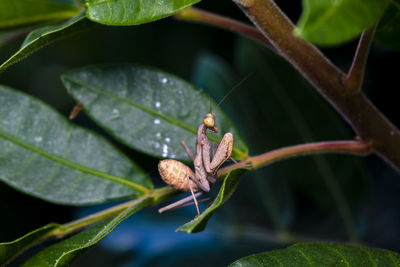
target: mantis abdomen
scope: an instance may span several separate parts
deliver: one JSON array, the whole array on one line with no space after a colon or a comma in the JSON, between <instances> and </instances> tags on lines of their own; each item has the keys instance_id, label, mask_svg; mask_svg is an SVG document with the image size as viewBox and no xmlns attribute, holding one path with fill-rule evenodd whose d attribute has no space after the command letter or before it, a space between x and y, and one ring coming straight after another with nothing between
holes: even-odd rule
<instances>
[{"instance_id":1,"label":"mantis abdomen","mask_svg":"<svg viewBox=\"0 0 400 267\"><path fill-rule=\"evenodd\" d=\"M176 160L170 159L166 159L168 160L163 160L159 162L158 167L159 172L163 180L168 184L174 188L179 190L186 191L190 190L188 183L189 180L191 186L194 191L198 191L199 189L197 185L192 181L186 178L189 176L193 178L196 176L191 169L187 166L181 162Z\"/></svg>"}]
</instances>

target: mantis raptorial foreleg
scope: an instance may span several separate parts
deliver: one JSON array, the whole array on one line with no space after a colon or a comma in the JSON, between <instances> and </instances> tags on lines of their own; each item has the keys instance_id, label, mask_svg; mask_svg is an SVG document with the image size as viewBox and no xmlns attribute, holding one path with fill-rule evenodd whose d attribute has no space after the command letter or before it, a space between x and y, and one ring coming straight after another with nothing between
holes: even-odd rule
<instances>
[{"instance_id":1,"label":"mantis raptorial foreleg","mask_svg":"<svg viewBox=\"0 0 400 267\"><path fill-rule=\"evenodd\" d=\"M230 133L226 133L220 143L211 161L210 154L210 145L207 136L202 136L201 140L202 148L203 146L202 153L203 163L207 173L214 175L218 169L230 156L232 152L233 142L233 135Z\"/></svg>"}]
</instances>

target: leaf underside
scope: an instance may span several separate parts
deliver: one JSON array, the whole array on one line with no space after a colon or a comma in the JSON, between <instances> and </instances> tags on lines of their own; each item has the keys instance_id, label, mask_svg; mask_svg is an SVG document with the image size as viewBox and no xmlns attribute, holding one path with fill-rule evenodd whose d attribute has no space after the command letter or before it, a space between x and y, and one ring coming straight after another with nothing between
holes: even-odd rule
<instances>
[{"instance_id":1,"label":"leaf underside","mask_svg":"<svg viewBox=\"0 0 400 267\"><path fill-rule=\"evenodd\" d=\"M84 205L142 195L146 189L152 187L150 180L145 176L142 170L112 146L105 139L82 128L69 123L65 118L40 101L4 86L0 86L0 180L21 191L51 202L74 205Z\"/></svg>"},{"instance_id":2,"label":"leaf underside","mask_svg":"<svg viewBox=\"0 0 400 267\"><path fill-rule=\"evenodd\" d=\"M303 12L297 25L296 34L313 43L320 45L336 45L351 40L378 21L387 6L388 0L334 0L303 0Z\"/></svg>"},{"instance_id":3,"label":"leaf underside","mask_svg":"<svg viewBox=\"0 0 400 267\"><path fill-rule=\"evenodd\" d=\"M54 26L48 26L37 29L28 34L23 43L20 49L16 52L8 59L0 65L0 72L4 71L5 69L14 64L33 53L39 49L50 44L54 42L68 37L74 34L87 29L96 25L85 18L84 14L81 14L76 17L60 25Z\"/></svg>"},{"instance_id":4,"label":"leaf underside","mask_svg":"<svg viewBox=\"0 0 400 267\"><path fill-rule=\"evenodd\" d=\"M200 232L204 230L208 221L216 210L218 208L225 202L229 199L235 190L240 181L242 176L248 171L244 168L238 168L228 173L220 189L219 193L211 205L203 212L199 216L195 218L191 221L183 225L176 230L178 232L195 233Z\"/></svg>"}]
</instances>

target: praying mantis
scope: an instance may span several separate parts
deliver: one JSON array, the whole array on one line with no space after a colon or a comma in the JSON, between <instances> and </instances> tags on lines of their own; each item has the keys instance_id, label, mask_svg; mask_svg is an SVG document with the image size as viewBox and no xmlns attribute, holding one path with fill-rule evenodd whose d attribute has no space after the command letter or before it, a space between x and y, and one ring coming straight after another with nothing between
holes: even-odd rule
<instances>
[{"instance_id":1,"label":"praying mantis","mask_svg":"<svg viewBox=\"0 0 400 267\"><path fill-rule=\"evenodd\" d=\"M198 215L200 215L198 204L197 197L210 190L210 183L216 183L217 169L231 156L233 145L233 134L228 132L224 135L215 153L213 153L213 158L210 157L210 143L206 134L208 128L214 132L218 132L218 128L215 121L215 115L212 113L208 113L204 118L202 124L198 127L196 143L196 155L194 156L183 140L180 142L188 155L193 162L195 171L194 173L190 168L181 162L173 159L161 160L158 165L158 169L161 176L164 181L171 186L176 189L184 191L191 191L191 196L171 204L163 208L159 209L160 213L183 204L193 199L195 203ZM202 191L195 194L194 191Z\"/></svg>"}]
</instances>

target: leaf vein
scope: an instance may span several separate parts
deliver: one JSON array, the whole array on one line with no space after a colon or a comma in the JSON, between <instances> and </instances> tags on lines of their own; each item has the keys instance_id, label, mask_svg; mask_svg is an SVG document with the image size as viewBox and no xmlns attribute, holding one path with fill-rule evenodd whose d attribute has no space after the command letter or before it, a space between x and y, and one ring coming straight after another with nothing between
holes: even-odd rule
<instances>
[{"instance_id":1,"label":"leaf vein","mask_svg":"<svg viewBox=\"0 0 400 267\"><path fill-rule=\"evenodd\" d=\"M314 264L312 262L303 251L299 248L296 249L299 251L299 252L306 260L310 266L314 266Z\"/></svg>"},{"instance_id":2,"label":"leaf vein","mask_svg":"<svg viewBox=\"0 0 400 267\"><path fill-rule=\"evenodd\" d=\"M397 267L398 265L398 263L393 256L394 255L390 252L388 251L386 252L393 263L393 265Z\"/></svg>"},{"instance_id":3,"label":"leaf vein","mask_svg":"<svg viewBox=\"0 0 400 267\"><path fill-rule=\"evenodd\" d=\"M334 252L342 258L344 263L348 266L350 267L350 265L346 258L344 256L340 251L335 248L327 246L328 249Z\"/></svg>"}]
</instances>

